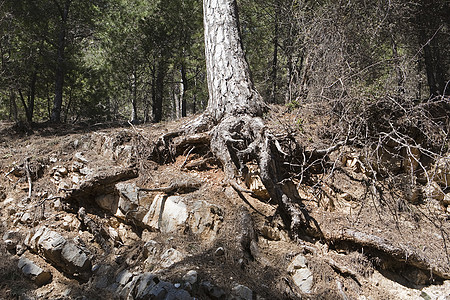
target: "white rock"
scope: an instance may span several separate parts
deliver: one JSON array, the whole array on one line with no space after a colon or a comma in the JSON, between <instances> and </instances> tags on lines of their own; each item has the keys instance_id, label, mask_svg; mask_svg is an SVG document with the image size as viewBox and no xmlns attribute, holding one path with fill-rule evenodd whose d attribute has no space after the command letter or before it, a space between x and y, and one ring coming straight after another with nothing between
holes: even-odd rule
<instances>
[{"instance_id":1,"label":"white rock","mask_svg":"<svg viewBox=\"0 0 450 300\"><path fill-rule=\"evenodd\" d=\"M170 248L163 253L160 258L161 259L160 263L161 267L166 268L168 268L174 264L184 259L184 255L179 251L173 248Z\"/></svg>"},{"instance_id":2,"label":"white rock","mask_svg":"<svg viewBox=\"0 0 450 300\"><path fill-rule=\"evenodd\" d=\"M183 276L183 280L188 283L192 285L196 283L198 279L198 274L196 270L190 270Z\"/></svg>"},{"instance_id":3,"label":"white rock","mask_svg":"<svg viewBox=\"0 0 450 300\"><path fill-rule=\"evenodd\" d=\"M31 221L31 214L27 212L23 214L20 220L20 222L25 224L26 223L32 222Z\"/></svg>"},{"instance_id":4,"label":"white rock","mask_svg":"<svg viewBox=\"0 0 450 300\"><path fill-rule=\"evenodd\" d=\"M300 254L296 256L288 267L288 271L292 278L294 282L300 289L304 293L310 293L313 285L313 275L307 266L307 260L304 256Z\"/></svg>"},{"instance_id":5,"label":"white rock","mask_svg":"<svg viewBox=\"0 0 450 300\"><path fill-rule=\"evenodd\" d=\"M186 204L183 202L183 198L179 196L170 196L165 201L164 209L161 216L160 224L160 228L161 232L166 233L176 232L179 228L184 229L184 226L188 217L188 212Z\"/></svg>"},{"instance_id":6,"label":"white rock","mask_svg":"<svg viewBox=\"0 0 450 300\"><path fill-rule=\"evenodd\" d=\"M84 156L82 152L77 152L76 154L75 152L74 159L80 162L85 164L89 162Z\"/></svg>"},{"instance_id":7,"label":"white rock","mask_svg":"<svg viewBox=\"0 0 450 300\"><path fill-rule=\"evenodd\" d=\"M311 271L307 268L303 268L301 269L297 269L293 275L292 274L292 278L294 282L300 289L303 293L310 293L313 285L313 276Z\"/></svg>"}]
</instances>

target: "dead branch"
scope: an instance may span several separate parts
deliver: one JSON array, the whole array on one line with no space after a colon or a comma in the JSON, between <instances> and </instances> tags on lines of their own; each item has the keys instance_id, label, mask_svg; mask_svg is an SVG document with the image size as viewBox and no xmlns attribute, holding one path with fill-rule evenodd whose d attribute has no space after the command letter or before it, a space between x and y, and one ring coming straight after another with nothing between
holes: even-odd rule
<instances>
[{"instance_id":1,"label":"dead branch","mask_svg":"<svg viewBox=\"0 0 450 300\"><path fill-rule=\"evenodd\" d=\"M171 183L170 185L166 187L146 188L139 188L138 187L139 191L150 192L161 192L166 194L169 195L177 193L183 194L184 193L189 193L197 190L201 187L202 183L197 181L189 180L179 180L181 181L176 181Z\"/></svg>"},{"instance_id":2,"label":"dead branch","mask_svg":"<svg viewBox=\"0 0 450 300\"><path fill-rule=\"evenodd\" d=\"M111 247L107 244L106 240L109 236L102 224L97 224L97 222L86 214L85 209L84 207L80 207L79 211L78 212L78 218L81 222L88 230L89 232L93 234L96 241L102 248L104 250L109 254L110 248Z\"/></svg>"},{"instance_id":3,"label":"dead branch","mask_svg":"<svg viewBox=\"0 0 450 300\"><path fill-rule=\"evenodd\" d=\"M24 167L26 174L28 182L28 198L30 199L32 195L32 189L33 185L32 181L31 174L29 166L29 162L30 158L28 156L25 160L24 165Z\"/></svg>"}]
</instances>

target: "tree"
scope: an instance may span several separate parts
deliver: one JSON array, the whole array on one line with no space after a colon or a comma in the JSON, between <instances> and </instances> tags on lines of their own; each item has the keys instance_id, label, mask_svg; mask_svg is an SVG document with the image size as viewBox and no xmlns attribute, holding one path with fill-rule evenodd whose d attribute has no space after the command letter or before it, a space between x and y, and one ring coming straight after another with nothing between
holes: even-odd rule
<instances>
[{"instance_id":1,"label":"tree","mask_svg":"<svg viewBox=\"0 0 450 300\"><path fill-rule=\"evenodd\" d=\"M165 160L173 155L172 148L177 153L182 153L193 144L208 143L211 151L222 165L229 184L239 192L249 192L237 184L238 180L248 172L247 163L255 162L259 165L261 179L271 197L278 205L278 210L284 222L294 236L298 236L299 230L314 229L310 224L311 220L303 207L295 186L291 180L287 177L288 173L284 163L287 158L296 153L287 153L288 149L300 149L292 139L277 139L267 130L261 117L266 109L263 100L253 85L248 64L244 53L239 26L237 6L236 0L203 0L204 20L205 49L209 98L207 109L201 117L188 124L180 131L164 135L153 148L153 158ZM168 139L172 140L172 144L168 143Z\"/></svg>"}]
</instances>

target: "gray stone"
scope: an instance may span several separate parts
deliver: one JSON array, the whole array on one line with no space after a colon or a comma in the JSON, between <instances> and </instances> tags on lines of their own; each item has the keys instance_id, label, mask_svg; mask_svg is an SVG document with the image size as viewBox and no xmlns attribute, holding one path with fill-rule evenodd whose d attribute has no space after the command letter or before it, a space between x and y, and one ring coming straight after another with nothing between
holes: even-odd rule
<instances>
[{"instance_id":1,"label":"gray stone","mask_svg":"<svg viewBox=\"0 0 450 300\"><path fill-rule=\"evenodd\" d=\"M76 154L75 152L74 159L77 161L81 163L85 164L89 162L84 156L82 152L77 152Z\"/></svg>"},{"instance_id":2,"label":"gray stone","mask_svg":"<svg viewBox=\"0 0 450 300\"><path fill-rule=\"evenodd\" d=\"M160 281L157 277L156 275L147 272L141 275L140 276L138 282L135 287L136 299L146 299L147 296L146 291L149 291L153 289Z\"/></svg>"},{"instance_id":3,"label":"gray stone","mask_svg":"<svg viewBox=\"0 0 450 300\"><path fill-rule=\"evenodd\" d=\"M188 212L186 204L184 202L182 197L178 196L169 196L165 201L164 208L161 217L160 224L160 228L161 232L166 233L176 232L179 229L183 230L188 216Z\"/></svg>"},{"instance_id":4,"label":"gray stone","mask_svg":"<svg viewBox=\"0 0 450 300\"><path fill-rule=\"evenodd\" d=\"M164 300L168 298L171 299L168 297L168 292L170 289L170 284L166 282L161 281L156 284L156 285L152 286L148 286L146 290L142 293L142 298L140 298L136 297L136 300L151 299L160 300Z\"/></svg>"},{"instance_id":5,"label":"gray stone","mask_svg":"<svg viewBox=\"0 0 450 300\"><path fill-rule=\"evenodd\" d=\"M69 242L62 236L56 232L44 227L40 227L31 238L26 238L25 242L34 252L41 253L44 257L55 265L61 267L66 272L73 276L75 273L91 271L91 261L88 255L82 248L71 242Z\"/></svg>"},{"instance_id":6,"label":"gray stone","mask_svg":"<svg viewBox=\"0 0 450 300\"><path fill-rule=\"evenodd\" d=\"M306 268L307 266L307 260L305 256L298 254L300 255L295 256L294 258L288 267L288 272L291 273L295 271L297 269Z\"/></svg>"},{"instance_id":7,"label":"gray stone","mask_svg":"<svg viewBox=\"0 0 450 300\"><path fill-rule=\"evenodd\" d=\"M202 289L206 294L207 295L213 299L217 300L221 299L225 299L226 294L224 290L214 285L210 282L208 281L206 281L201 283L201 287Z\"/></svg>"},{"instance_id":8,"label":"gray stone","mask_svg":"<svg viewBox=\"0 0 450 300\"><path fill-rule=\"evenodd\" d=\"M48 271L45 271L34 263L34 262L24 257L21 257L18 262L18 266L21 270L24 275L32 279L36 284L40 286L46 284L50 282L52 278L52 274Z\"/></svg>"},{"instance_id":9,"label":"gray stone","mask_svg":"<svg viewBox=\"0 0 450 300\"><path fill-rule=\"evenodd\" d=\"M61 258L61 252L63 248L66 241L61 235L54 231L50 230L46 228L42 234L39 238L38 243L37 241L39 251L43 253L46 258L54 262L59 262Z\"/></svg>"},{"instance_id":10,"label":"gray stone","mask_svg":"<svg viewBox=\"0 0 450 300\"><path fill-rule=\"evenodd\" d=\"M139 204L138 195L139 190L135 183L128 183L120 182L115 185L115 187L119 194L118 206L124 214L132 210L136 210Z\"/></svg>"},{"instance_id":11,"label":"gray stone","mask_svg":"<svg viewBox=\"0 0 450 300\"><path fill-rule=\"evenodd\" d=\"M190 270L183 276L183 280L188 283L192 285L196 283L198 279L198 274L196 270Z\"/></svg>"},{"instance_id":12,"label":"gray stone","mask_svg":"<svg viewBox=\"0 0 450 300\"><path fill-rule=\"evenodd\" d=\"M300 289L303 293L310 293L313 285L313 276L311 271L307 268L303 268L301 269L297 269L292 276L292 278L294 282Z\"/></svg>"},{"instance_id":13,"label":"gray stone","mask_svg":"<svg viewBox=\"0 0 450 300\"><path fill-rule=\"evenodd\" d=\"M184 229L189 215L187 206L182 197L178 196L173 196L167 197L162 194L157 194L147 212L142 218L142 223L150 228L159 230L164 233L168 233L185 230Z\"/></svg>"},{"instance_id":14,"label":"gray stone","mask_svg":"<svg viewBox=\"0 0 450 300\"><path fill-rule=\"evenodd\" d=\"M27 212L25 212L22 216L20 220L20 222L24 224L29 223L31 222L32 218L31 219L31 214Z\"/></svg>"},{"instance_id":15,"label":"gray stone","mask_svg":"<svg viewBox=\"0 0 450 300\"><path fill-rule=\"evenodd\" d=\"M70 272L78 272L87 271L91 269L91 261L87 254L79 247L71 242L67 242L64 246L61 253L63 261L64 261L66 266L65 269Z\"/></svg>"},{"instance_id":16,"label":"gray stone","mask_svg":"<svg viewBox=\"0 0 450 300\"><path fill-rule=\"evenodd\" d=\"M232 290L232 295L234 296L233 298L237 300L252 300L253 298L253 292L247 287L243 285L236 285Z\"/></svg>"},{"instance_id":17,"label":"gray stone","mask_svg":"<svg viewBox=\"0 0 450 300\"><path fill-rule=\"evenodd\" d=\"M190 213L189 226L192 232L201 236L204 241L208 242L212 242L217 235L223 220L223 210L219 207L215 205L210 204L204 201L198 201L194 203L194 206Z\"/></svg>"}]
</instances>

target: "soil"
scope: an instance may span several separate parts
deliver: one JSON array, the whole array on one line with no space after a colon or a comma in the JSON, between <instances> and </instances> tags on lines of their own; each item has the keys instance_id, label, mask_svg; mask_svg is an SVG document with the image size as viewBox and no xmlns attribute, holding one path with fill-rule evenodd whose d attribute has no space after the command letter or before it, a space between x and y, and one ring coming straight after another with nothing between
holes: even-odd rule
<instances>
[{"instance_id":1,"label":"soil","mask_svg":"<svg viewBox=\"0 0 450 300\"><path fill-rule=\"evenodd\" d=\"M298 240L292 239L276 212L277 207L269 200L257 199L246 193L240 193L226 184L224 172L218 164L213 162L200 169L185 169L186 163L202 159L207 154L204 149L187 151L170 162L159 164L149 159L152 145L162 134L175 131L195 117L169 122L131 127L127 124L97 124L93 126L44 126L28 131L21 131L8 123L0 124L0 168L1 236L10 231L19 231L23 239L31 229L44 225L59 230L65 215L75 218L78 206L86 207L88 214L102 225L117 227L120 222L127 229L128 238L123 244L115 245L110 253L106 253L87 230L65 230L64 235L69 238L79 238L86 242L97 263L108 262L117 270L128 269L134 272L155 272L159 278L172 283L182 282L183 275L190 270L196 270L201 281L209 281L229 295L237 283L248 287L262 299L450 299L450 269L449 250L450 216L440 203L431 199L413 204L403 198L400 191L390 187L384 178L375 183L357 167L346 165L344 157L361 149L342 147L327 156L322 163L328 167L315 170L305 181L296 181L303 204L319 229L319 233L302 235ZM202 200L221 208L223 220L215 238L211 239L196 235L188 230L175 233L165 233L143 229L129 221L120 219L98 207L87 196L59 209L45 204L50 198L63 195L60 182L55 181L54 169L63 166L69 169L78 151L98 170L128 165L138 170L138 176L126 180L142 188L168 187L171 183L183 180L195 180L202 183L199 189L181 194L187 203ZM53 273L52 283L39 287L21 274L17 267L18 253L7 251L1 239L0 280L0 299L96 299L105 298L106 292L94 288L93 281L83 282L62 272L43 258L29 251L24 252ZM267 125L274 134L285 134L288 130L306 149L323 148L330 143L323 139L323 124L315 123L313 116L297 114L282 106L275 106L266 118ZM145 264L141 258L143 243L152 239L163 249L174 248L186 254L183 259L167 268ZM314 278L314 284L309 294L296 286L288 269L291 262L299 254L304 256ZM16 211L31 213L31 221L21 222L16 220L6 199L15 199ZM133 149L130 156L109 152L118 145L130 145ZM29 183L28 176L19 170L28 159L33 194L28 199ZM202 289L192 289L191 295L200 299L214 299ZM147 192L140 205L147 207L159 192ZM248 230L251 242L246 247L242 241ZM376 186L384 197L376 197L371 186ZM251 222L243 222L247 213L251 216ZM225 249L223 255L216 255L219 248ZM117 294L111 294L107 297L116 298ZM108 155L117 156L109 160Z\"/></svg>"}]
</instances>

